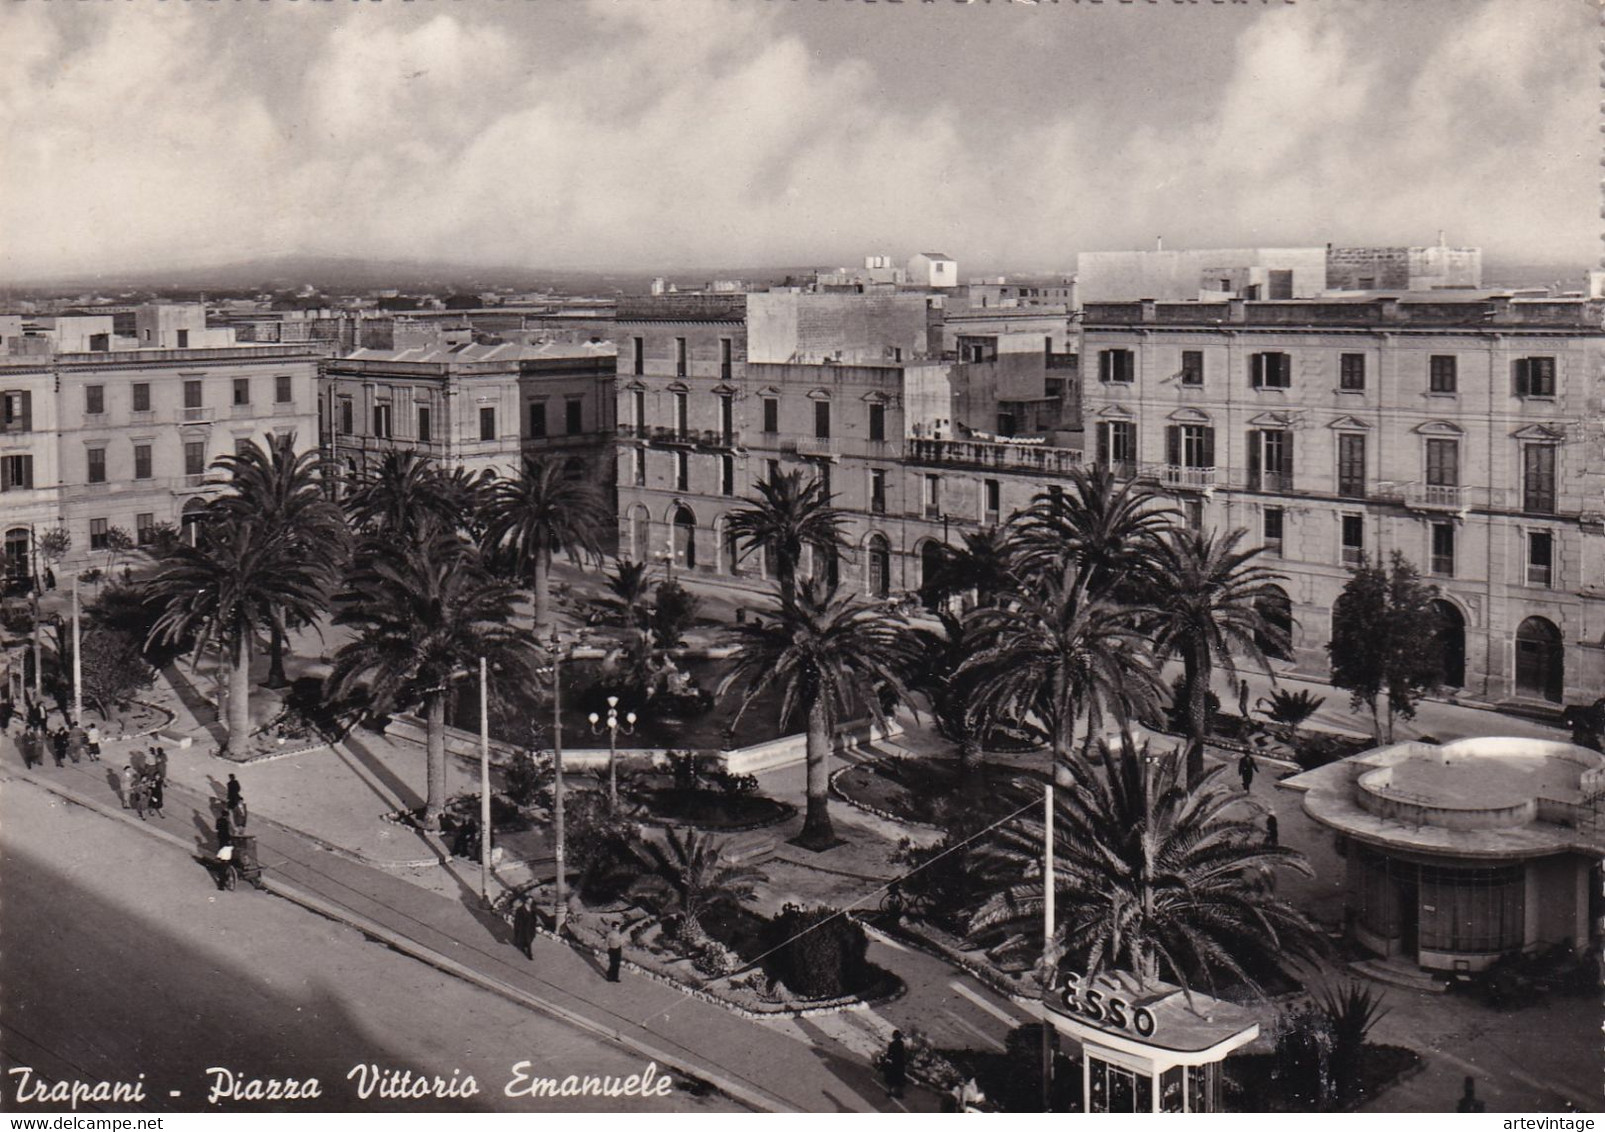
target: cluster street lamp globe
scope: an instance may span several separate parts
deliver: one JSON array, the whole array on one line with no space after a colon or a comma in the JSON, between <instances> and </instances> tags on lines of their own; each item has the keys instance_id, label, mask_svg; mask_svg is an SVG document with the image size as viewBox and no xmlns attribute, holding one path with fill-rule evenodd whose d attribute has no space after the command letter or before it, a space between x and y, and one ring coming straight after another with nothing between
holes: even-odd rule
<instances>
[{"instance_id":1,"label":"cluster street lamp globe","mask_svg":"<svg viewBox=\"0 0 1605 1132\"><path fill-rule=\"evenodd\" d=\"M619 696L611 695L607 697L607 714L605 720L596 712L590 712L588 718L593 734L600 734L605 725L609 738L609 756L608 767L609 789L609 810L616 810L618 803L616 773L617 751L617 735L622 725L618 711ZM633 711L628 711L623 718L622 726L626 734L633 734L637 716Z\"/></svg>"}]
</instances>

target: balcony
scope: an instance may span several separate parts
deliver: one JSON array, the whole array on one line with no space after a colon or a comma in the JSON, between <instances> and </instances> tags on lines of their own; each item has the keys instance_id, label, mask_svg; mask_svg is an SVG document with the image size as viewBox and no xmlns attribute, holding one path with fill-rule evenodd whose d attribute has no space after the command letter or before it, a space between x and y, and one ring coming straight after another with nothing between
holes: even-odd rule
<instances>
[{"instance_id":1,"label":"balcony","mask_svg":"<svg viewBox=\"0 0 1605 1132\"><path fill-rule=\"evenodd\" d=\"M955 440L913 439L908 441L909 460L917 464L1066 475L1084 463L1082 450L1035 445Z\"/></svg>"},{"instance_id":2,"label":"balcony","mask_svg":"<svg viewBox=\"0 0 1605 1132\"><path fill-rule=\"evenodd\" d=\"M650 426L650 441L655 444L673 447L694 446L699 442L701 434L698 430L682 429L665 426Z\"/></svg>"},{"instance_id":3,"label":"balcony","mask_svg":"<svg viewBox=\"0 0 1605 1132\"><path fill-rule=\"evenodd\" d=\"M841 455L841 442L837 438L821 437L798 437L791 443L799 457L838 460Z\"/></svg>"},{"instance_id":4,"label":"balcony","mask_svg":"<svg viewBox=\"0 0 1605 1132\"><path fill-rule=\"evenodd\" d=\"M235 404L231 406L231 417L237 419L254 417L256 413L252 405L247 404Z\"/></svg>"},{"instance_id":5,"label":"balcony","mask_svg":"<svg viewBox=\"0 0 1605 1132\"><path fill-rule=\"evenodd\" d=\"M181 419L185 422L205 422L213 419L213 411L204 406L189 407L187 406L182 409L182 415Z\"/></svg>"},{"instance_id":6,"label":"balcony","mask_svg":"<svg viewBox=\"0 0 1605 1132\"><path fill-rule=\"evenodd\" d=\"M1262 471L1250 469L1247 479L1247 490L1274 493L1291 493L1294 489L1294 476L1288 472Z\"/></svg>"},{"instance_id":7,"label":"balcony","mask_svg":"<svg viewBox=\"0 0 1605 1132\"><path fill-rule=\"evenodd\" d=\"M1416 481L1382 481L1375 485L1373 494L1378 498L1395 502L1412 509L1435 511L1464 511L1471 506L1470 489L1460 485L1447 485L1427 484Z\"/></svg>"},{"instance_id":8,"label":"balcony","mask_svg":"<svg viewBox=\"0 0 1605 1132\"><path fill-rule=\"evenodd\" d=\"M1198 467L1168 464L1145 465L1145 476L1156 480L1166 488L1180 490L1203 491L1213 491L1217 484L1217 469L1213 467Z\"/></svg>"}]
</instances>

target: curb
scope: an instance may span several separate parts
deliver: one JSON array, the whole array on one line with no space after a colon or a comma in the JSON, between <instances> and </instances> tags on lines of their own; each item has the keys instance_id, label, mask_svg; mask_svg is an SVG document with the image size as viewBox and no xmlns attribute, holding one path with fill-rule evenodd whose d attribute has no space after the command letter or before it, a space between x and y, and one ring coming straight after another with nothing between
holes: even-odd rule
<instances>
[{"instance_id":1,"label":"curb","mask_svg":"<svg viewBox=\"0 0 1605 1132\"><path fill-rule=\"evenodd\" d=\"M264 890L334 921L342 923L436 969L634 1051L690 1077L704 1081L757 1112L796 1112L801 1111L782 1099L626 1035L577 1012L539 998L490 975L486 975L353 912L269 876L263 876ZM67 802L139 828L193 856L195 851L193 842L130 817L99 802L76 795L63 786L24 770L19 777ZM2 777L18 777L15 768L7 768Z\"/></svg>"}]
</instances>

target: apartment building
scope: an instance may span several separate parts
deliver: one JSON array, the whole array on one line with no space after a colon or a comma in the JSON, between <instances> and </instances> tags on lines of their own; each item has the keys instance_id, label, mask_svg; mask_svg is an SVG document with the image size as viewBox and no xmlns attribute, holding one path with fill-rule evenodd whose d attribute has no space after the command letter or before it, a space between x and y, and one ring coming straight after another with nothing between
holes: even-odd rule
<instances>
[{"instance_id":1,"label":"apartment building","mask_svg":"<svg viewBox=\"0 0 1605 1132\"><path fill-rule=\"evenodd\" d=\"M440 331L428 344L401 350L362 349L325 363L319 406L319 432L325 451L351 474L372 466L387 452L407 449L448 466L515 476L523 454L559 456L579 473L597 476L610 484L613 465L609 447L613 424L614 345L609 341L517 343L477 341L471 328Z\"/></svg>"},{"instance_id":2,"label":"apartment building","mask_svg":"<svg viewBox=\"0 0 1605 1132\"><path fill-rule=\"evenodd\" d=\"M208 469L215 459L246 441L293 434L301 448L315 443L317 350L307 345L237 345L232 331L207 328L200 306L162 305L135 309L121 334L111 315L16 320L0 326L6 345L0 361L0 513L10 582L20 585L43 571L36 550L40 532L65 528L73 545L64 568L104 567L117 529L146 546L160 525L189 525L223 480Z\"/></svg>"},{"instance_id":3,"label":"apartment building","mask_svg":"<svg viewBox=\"0 0 1605 1132\"><path fill-rule=\"evenodd\" d=\"M1592 702L1605 688L1605 302L1590 300L1453 299L1443 296L1349 300L1091 303L1085 308L1083 403L1091 457L1170 491L1194 527L1249 530L1286 578L1285 599L1270 612L1294 625L1289 661L1302 672L1325 673L1332 605L1354 564L1403 552L1439 590L1445 628L1438 642L1445 684L1479 700L1534 703Z\"/></svg>"},{"instance_id":4,"label":"apartment building","mask_svg":"<svg viewBox=\"0 0 1605 1132\"><path fill-rule=\"evenodd\" d=\"M957 541L965 530L998 523L1040 488L1042 468L1065 453L1026 431L1045 422L1060 425L1062 397L1043 403L1051 369L1062 391L1072 370L1066 321L1009 332L995 320L973 324L945 341L943 323L924 294L881 291L859 294L785 291L734 295L682 294L620 300L618 401L620 554L754 588L763 584L766 564L739 553L725 527L729 512L745 507L757 483L780 470L800 470L821 478L848 519L849 549L842 581L870 597L917 590L946 542Z\"/></svg>"}]
</instances>

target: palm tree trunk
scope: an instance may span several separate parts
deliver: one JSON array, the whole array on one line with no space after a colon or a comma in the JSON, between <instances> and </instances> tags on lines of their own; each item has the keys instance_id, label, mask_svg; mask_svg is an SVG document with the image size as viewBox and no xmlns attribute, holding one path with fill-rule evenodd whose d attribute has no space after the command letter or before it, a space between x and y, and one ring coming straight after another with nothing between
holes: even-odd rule
<instances>
[{"instance_id":1,"label":"palm tree trunk","mask_svg":"<svg viewBox=\"0 0 1605 1132\"><path fill-rule=\"evenodd\" d=\"M445 735L446 701L443 692L429 696L425 703L426 735L426 803L423 822L425 829L438 830L445 801L446 754Z\"/></svg>"},{"instance_id":2,"label":"palm tree trunk","mask_svg":"<svg viewBox=\"0 0 1605 1132\"><path fill-rule=\"evenodd\" d=\"M1074 787L1075 779L1069 765L1069 758L1074 748L1074 716L1054 723L1050 746L1052 756L1054 785L1060 787Z\"/></svg>"},{"instance_id":3,"label":"palm tree trunk","mask_svg":"<svg viewBox=\"0 0 1605 1132\"><path fill-rule=\"evenodd\" d=\"M532 593L533 611L532 624L538 630L548 627L550 621L550 575L551 557L549 551L541 550L534 555Z\"/></svg>"},{"instance_id":4,"label":"palm tree trunk","mask_svg":"<svg viewBox=\"0 0 1605 1132\"><path fill-rule=\"evenodd\" d=\"M284 668L284 655L286 640L286 634L282 610L274 609L270 623L270 667L264 686L277 689L285 687L288 683Z\"/></svg>"},{"instance_id":5,"label":"palm tree trunk","mask_svg":"<svg viewBox=\"0 0 1605 1132\"><path fill-rule=\"evenodd\" d=\"M249 698L250 694L250 634L248 628L242 628L234 645L229 661L227 719L227 742L229 751L238 757L244 754L248 745L250 730Z\"/></svg>"},{"instance_id":6,"label":"palm tree trunk","mask_svg":"<svg viewBox=\"0 0 1605 1132\"><path fill-rule=\"evenodd\" d=\"M807 787L807 806L804 826L797 840L799 845L818 852L837 844L828 808L829 764L831 737L829 710L821 695L810 705L806 743Z\"/></svg>"},{"instance_id":7,"label":"palm tree trunk","mask_svg":"<svg viewBox=\"0 0 1605 1132\"><path fill-rule=\"evenodd\" d=\"M1189 740L1186 759L1187 783L1196 783L1203 773L1203 748L1208 729L1208 702L1210 667L1206 657L1200 657L1191 649L1184 655L1184 678L1187 691L1187 716Z\"/></svg>"}]
</instances>

